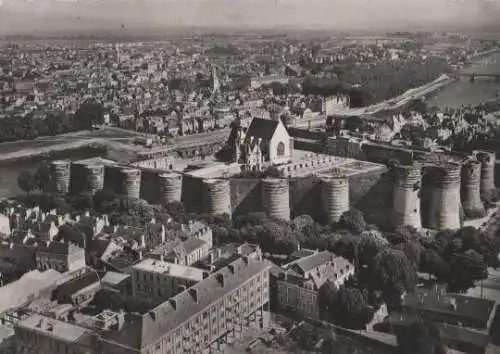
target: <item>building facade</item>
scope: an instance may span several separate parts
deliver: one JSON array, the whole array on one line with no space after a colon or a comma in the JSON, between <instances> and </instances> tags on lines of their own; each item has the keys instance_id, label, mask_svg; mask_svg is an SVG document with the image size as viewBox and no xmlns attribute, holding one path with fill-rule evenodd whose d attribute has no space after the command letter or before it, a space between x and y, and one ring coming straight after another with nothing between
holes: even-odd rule
<instances>
[{"instance_id":1,"label":"building facade","mask_svg":"<svg viewBox=\"0 0 500 354\"><path fill-rule=\"evenodd\" d=\"M41 271L53 269L61 273L75 271L85 267L85 250L70 243L51 242L46 245L38 248L35 253L36 262L37 268Z\"/></svg>"},{"instance_id":2,"label":"building facade","mask_svg":"<svg viewBox=\"0 0 500 354\"><path fill-rule=\"evenodd\" d=\"M208 273L196 268L161 261L152 259L146 259L131 268L132 283L133 295L139 297L143 296L163 299L167 299L190 287L203 279Z\"/></svg>"},{"instance_id":3,"label":"building facade","mask_svg":"<svg viewBox=\"0 0 500 354\"><path fill-rule=\"evenodd\" d=\"M348 278L354 274L354 266L345 259L327 251L319 252L315 251L312 255L308 255L283 266L276 276L275 283L275 288L274 305L278 310L294 312L306 317L316 318L320 318L319 303L319 290L324 283L329 282L333 282L337 288L344 283Z\"/></svg>"},{"instance_id":4,"label":"building facade","mask_svg":"<svg viewBox=\"0 0 500 354\"><path fill-rule=\"evenodd\" d=\"M102 351L108 354L128 353L159 354L201 353L217 347L219 342L236 330L241 329L245 322L255 318L257 314L263 312L269 301L269 266L266 262L240 258L224 268L214 273L185 291L178 294L156 308L143 315L133 314L126 318L124 326L118 331L110 331L101 339Z\"/></svg>"}]
</instances>

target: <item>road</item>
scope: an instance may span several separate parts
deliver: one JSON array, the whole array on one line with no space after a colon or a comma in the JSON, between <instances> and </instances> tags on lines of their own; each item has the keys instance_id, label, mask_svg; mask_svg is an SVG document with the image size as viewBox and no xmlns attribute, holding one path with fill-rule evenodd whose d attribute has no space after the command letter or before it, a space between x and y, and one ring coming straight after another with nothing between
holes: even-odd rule
<instances>
[{"instance_id":1,"label":"road","mask_svg":"<svg viewBox=\"0 0 500 354\"><path fill-rule=\"evenodd\" d=\"M445 75L443 75L432 82L417 88L411 89L407 91L398 97L375 104L367 107L348 109L338 112L337 116L343 116L348 117L368 115L374 114L384 110L396 109L401 107L408 103L412 100L424 97L435 91L441 87L445 86L455 80ZM326 117L325 115L321 115L316 118L305 120L300 120L296 122L295 127L300 128L316 128L325 124Z\"/></svg>"}]
</instances>

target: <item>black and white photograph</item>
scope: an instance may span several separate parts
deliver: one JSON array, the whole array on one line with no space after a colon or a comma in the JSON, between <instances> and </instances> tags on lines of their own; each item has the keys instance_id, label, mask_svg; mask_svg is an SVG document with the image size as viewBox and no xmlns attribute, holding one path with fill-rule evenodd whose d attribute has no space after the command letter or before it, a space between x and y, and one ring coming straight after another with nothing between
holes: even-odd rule
<instances>
[{"instance_id":1,"label":"black and white photograph","mask_svg":"<svg viewBox=\"0 0 500 354\"><path fill-rule=\"evenodd\" d=\"M500 354L500 160L500 40L500 0L0 0L0 354Z\"/></svg>"}]
</instances>

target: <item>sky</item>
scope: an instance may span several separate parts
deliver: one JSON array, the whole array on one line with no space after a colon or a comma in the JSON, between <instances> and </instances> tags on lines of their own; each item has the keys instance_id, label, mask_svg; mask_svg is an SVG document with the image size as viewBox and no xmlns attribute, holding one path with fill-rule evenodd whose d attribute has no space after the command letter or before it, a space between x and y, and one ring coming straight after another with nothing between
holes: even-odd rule
<instances>
[{"instance_id":1,"label":"sky","mask_svg":"<svg viewBox=\"0 0 500 354\"><path fill-rule=\"evenodd\" d=\"M0 0L0 31L20 29L43 30L58 26L62 28L75 29L82 26L93 26L116 27L118 23L133 27L143 25L166 26L199 27L215 26L220 27L250 27L263 28L284 27L343 29L365 29L385 27L403 29L408 25L463 24L477 24L500 23L500 0Z\"/></svg>"}]
</instances>

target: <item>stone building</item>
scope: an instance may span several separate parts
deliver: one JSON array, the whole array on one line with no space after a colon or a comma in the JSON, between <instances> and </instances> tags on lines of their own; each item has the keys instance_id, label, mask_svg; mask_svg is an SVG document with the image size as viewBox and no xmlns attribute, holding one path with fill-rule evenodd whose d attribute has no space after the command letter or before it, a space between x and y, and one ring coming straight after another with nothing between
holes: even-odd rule
<instances>
[{"instance_id":1,"label":"stone building","mask_svg":"<svg viewBox=\"0 0 500 354\"><path fill-rule=\"evenodd\" d=\"M103 333L100 342L102 352L109 354L154 353L163 354L194 353L202 353L218 347L218 343L242 328L245 323L251 320L256 320L258 315L263 313L269 300L269 266L266 262L253 260L246 258L239 258L186 290L178 294L145 314L131 314L127 316L121 329L110 330Z\"/></svg>"},{"instance_id":2,"label":"stone building","mask_svg":"<svg viewBox=\"0 0 500 354\"><path fill-rule=\"evenodd\" d=\"M163 299L167 299L190 287L203 279L209 274L200 269L162 261L153 259L146 259L141 262L131 267L130 271L132 278L132 291L134 296L142 296Z\"/></svg>"},{"instance_id":3,"label":"stone building","mask_svg":"<svg viewBox=\"0 0 500 354\"><path fill-rule=\"evenodd\" d=\"M19 352L27 353L46 354L64 354L68 353L77 354L85 354L95 352L95 338L92 331L83 328L69 323L57 320L37 314L31 316L15 323L16 336L18 337L18 346Z\"/></svg>"},{"instance_id":4,"label":"stone building","mask_svg":"<svg viewBox=\"0 0 500 354\"><path fill-rule=\"evenodd\" d=\"M282 267L278 274L274 274L277 278L275 282L275 293L273 296L274 301L273 306L280 310L287 311L291 311L310 318L319 318L320 316L318 299L320 287L328 281L333 282L338 287L354 273L354 266L345 259L327 251L320 252L314 251L302 257L293 261Z\"/></svg>"},{"instance_id":5,"label":"stone building","mask_svg":"<svg viewBox=\"0 0 500 354\"><path fill-rule=\"evenodd\" d=\"M51 242L38 248L35 253L36 264L38 269L41 271L53 269L61 273L75 271L85 267L85 250L71 243Z\"/></svg>"},{"instance_id":6,"label":"stone building","mask_svg":"<svg viewBox=\"0 0 500 354\"><path fill-rule=\"evenodd\" d=\"M235 162L240 162L245 165L245 168L253 170L260 170L266 165L285 163L291 159L293 154L293 140L288 133L287 129L280 119L274 120L254 118L246 132L241 128L238 129L234 143L234 158Z\"/></svg>"}]
</instances>

